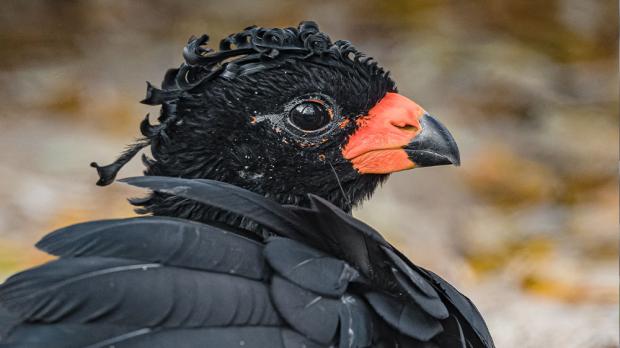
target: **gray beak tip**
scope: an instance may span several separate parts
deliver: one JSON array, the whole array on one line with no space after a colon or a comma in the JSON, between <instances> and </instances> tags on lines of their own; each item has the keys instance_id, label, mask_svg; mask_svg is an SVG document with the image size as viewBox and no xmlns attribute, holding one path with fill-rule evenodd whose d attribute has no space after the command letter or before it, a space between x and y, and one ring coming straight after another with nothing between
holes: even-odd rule
<instances>
[{"instance_id":1,"label":"gray beak tip","mask_svg":"<svg viewBox=\"0 0 620 348\"><path fill-rule=\"evenodd\" d=\"M457 145L454 139L446 127L430 115L426 114L420 120L420 124L423 130L404 148L410 159L419 167L425 167L451 164L456 166L460 166L460 153Z\"/></svg>"}]
</instances>

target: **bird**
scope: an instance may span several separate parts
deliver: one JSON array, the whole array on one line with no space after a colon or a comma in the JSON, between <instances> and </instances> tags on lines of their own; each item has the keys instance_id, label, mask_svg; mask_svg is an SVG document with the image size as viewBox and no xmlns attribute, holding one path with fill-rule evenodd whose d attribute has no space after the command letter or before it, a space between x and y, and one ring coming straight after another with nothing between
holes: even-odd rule
<instances>
[{"instance_id":1,"label":"bird","mask_svg":"<svg viewBox=\"0 0 620 348\"><path fill-rule=\"evenodd\" d=\"M161 107L156 124L146 116L140 125L141 136L110 165L91 164L98 171L100 187L119 182L148 190L147 196L129 199L140 215L131 218L90 221L67 226L48 234L35 245L57 259L15 274L0 285L0 347L245 347L464 347L495 347L482 315L471 301L440 276L413 263L375 229L352 216L352 210L369 198L391 173L421 167L461 164L458 146L446 127L415 102L399 93L390 73L346 40L334 41L312 21L301 22L297 27L267 28L252 26L222 39L217 50L208 47L209 35L191 37L183 50L184 63L166 72L160 88L148 83L144 104ZM150 147L151 156L143 155L144 175L116 180L119 170L145 147Z\"/></svg>"}]
</instances>

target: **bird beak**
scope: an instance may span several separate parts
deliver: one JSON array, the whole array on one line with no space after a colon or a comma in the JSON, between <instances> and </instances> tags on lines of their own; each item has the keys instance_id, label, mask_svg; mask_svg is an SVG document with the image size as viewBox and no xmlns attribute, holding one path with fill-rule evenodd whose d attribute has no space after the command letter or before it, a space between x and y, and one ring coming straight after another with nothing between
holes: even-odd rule
<instances>
[{"instance_id":1,"label":"bird beak","mask_svg":"<svg viewBox=\"0 0 620 348\"><path fill-rule=\"evenodd\" d=\"M369 111L368 115L356 120L358 127L350 137L342 152L344 158L350 161L355 169L362 174L385 174L420 167L425 167L448 164L459 165L460 161L459 151L455 141L447 128L411 100L396 93L387 93L385 97Z\"/></svg>"},{"instance_id":2,"label":"bird beak","mask_svg":"<svg viewBox=\"0 0 620 348\"><path fill-rule=\"evenodd\" d=\"M457 166L460 165L460 154L456 142L446 127L430 115L425 113L420 119L421 131L411 142L404 147L405 152L408 154L408 158L419 167L423 167L452 164Z\"/></svg>"}]
</instances>

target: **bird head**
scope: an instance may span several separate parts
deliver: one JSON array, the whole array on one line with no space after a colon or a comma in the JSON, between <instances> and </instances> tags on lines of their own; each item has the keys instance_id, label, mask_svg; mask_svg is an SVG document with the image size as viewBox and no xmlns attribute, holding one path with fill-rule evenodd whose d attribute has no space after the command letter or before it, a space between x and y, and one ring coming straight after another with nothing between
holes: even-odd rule
<instances>
[{"instance_id":1,"label":"bird head","mask_svg":"<svg viewBox=\"0 0 620 348\"><path fill-rule=\"evenodd\" d=\"M459 163L459 152L454 140L446 128L416 103L398 92L388 73L346 41L333 41L313 22L302 22L297 28L271 29L250 27L221 41L219 52L207 48L208 36L192 37L184 50L185 61L180 68L168 70L160 89L148 84L145 104L162 105L158 124L152 125L147 116L140 126L144 137L109 166L96 166L100 176L99 185L111 184L119 169L142 147L151 145L152 158L144 156L145 174L190 178L204 178L228 182L272 198L283 204L305 205L309 193L321 196L347 211L369 197L390 173L419 167ZM159 193L154 193L145 199L133 201L147 212L197 219L213 219L208 208Z\"/></svg>"}]
</instances>

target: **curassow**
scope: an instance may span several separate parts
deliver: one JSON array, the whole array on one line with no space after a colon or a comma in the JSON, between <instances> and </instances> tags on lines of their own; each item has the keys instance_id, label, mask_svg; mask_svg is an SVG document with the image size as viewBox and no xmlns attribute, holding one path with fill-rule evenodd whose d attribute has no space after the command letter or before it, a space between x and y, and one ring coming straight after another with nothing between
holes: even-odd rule
<instances>
[{"instance_id":1,"label":"curassow","mask_svg":"<svg viewBox=\"0 0 620 348\"><path fill-rule=\"evenodd\" d=\"M97 166L101 186L113 182L119 169L142 148L150 144L152 158L144 156L145 176L119 180L152 191L146 198L129 200L148 216L88 222L65 227L44 237L36 246L59 259L12 276L0 288L0 347L289 347L493 347L493 341L480 314L470 301L439 276L412 263L376 231L350 215L351 209L369 197L389 173L412 168L448 164L459 165L459 150L447 129L411 100L399 94L389 74L346 41L333 42L312 22L302 22L297 28L271 29L250 27L221 41L218 52L206 47L208 36L192 37L183 52L185 63L167 72L160 89L149 84L145 104L162 106L158 124L152 125L147 116L141 125L142 137L109 166Z\"/></svg>"}]
</instances>

